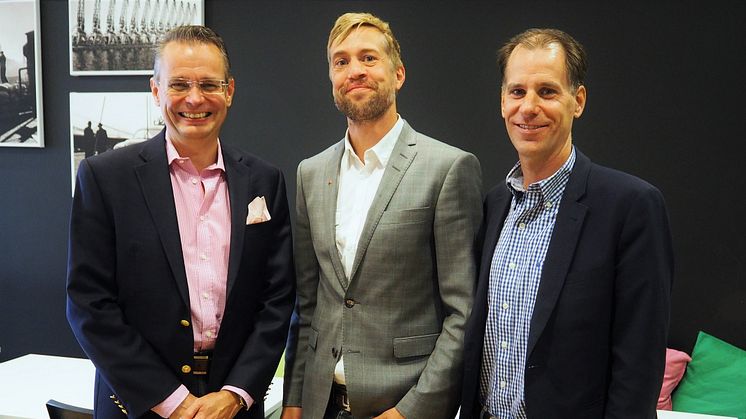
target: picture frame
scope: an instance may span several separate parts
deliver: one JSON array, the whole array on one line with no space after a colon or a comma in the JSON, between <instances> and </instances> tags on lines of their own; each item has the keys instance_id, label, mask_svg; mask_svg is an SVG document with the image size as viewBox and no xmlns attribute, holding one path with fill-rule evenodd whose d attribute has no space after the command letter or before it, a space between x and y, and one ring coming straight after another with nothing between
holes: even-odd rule
<instances>
[{"instance_id":1,"label":"picture frame","mask_svg":"<svg viewBox=\"0 0 746 419\"><path fill-rule=\"evenodd\" d=\"M204 25L204 0L69 0L69 24L70 74L74 76L109 75L153 75L153 48L162 34L176 26L188 24Z\"/></svg>"},{"instance_id":2,"label":"picture frame","mask_svg":"<svg viewBox=\"0 0 746 419\"><path fill-rule=\"evenodd\" d=\"M41 45L40 22L40 0L0 0L0 147L21 147L44 148Z\"/></svg>"},{"instance_id":3,"label":"picture frame","mask_svg":"<svg viewBox=\"0 0 746 419\"><path fill-rule=\"evenodd\" d=\"M100 92L86 93L70 92L70 155L72 190L74 192L77 170L81 161L85 158L143 142L159 133L165 127L159 107L155 103L151 92Z\"/></svg>"}]
</instances>

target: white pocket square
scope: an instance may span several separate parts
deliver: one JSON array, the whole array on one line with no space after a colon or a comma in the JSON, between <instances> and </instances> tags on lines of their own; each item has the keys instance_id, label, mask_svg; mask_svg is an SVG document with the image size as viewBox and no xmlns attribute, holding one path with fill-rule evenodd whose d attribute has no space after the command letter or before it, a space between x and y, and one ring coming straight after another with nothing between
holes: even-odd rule
<instances>
[{"instance_id":1,"label":"white pocket square","mask_svg":"<svg viewBox=\"0 0 746 419\"><path fill-rule=\"evenodd\" d=\"M246 225L255 224L265 222L271 220L271 217L266 205L266 202L264 196L257 197L248 204L248 214L246 220Z\"/></svg>"}]
</instances>

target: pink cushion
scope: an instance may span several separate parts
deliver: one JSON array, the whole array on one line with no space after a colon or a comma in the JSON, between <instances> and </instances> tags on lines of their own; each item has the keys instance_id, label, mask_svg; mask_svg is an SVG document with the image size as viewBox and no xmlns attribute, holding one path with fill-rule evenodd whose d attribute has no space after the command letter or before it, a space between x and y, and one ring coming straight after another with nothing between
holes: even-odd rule
<instances>
[{"instance_id":1,"label":"pink cushion","mask_svg":"<svg viewBox=\"0 0 746 419\"><path fill-rule=\"evenodd\" d=\"M663 382L661 392L658 400L657 409L664 410L672 410L672 405L671 394L682 378L685 372L687 364L691 361L691 357L684 352L668 348L666 351L666 361Z\"/></svg>"}]
</instances>

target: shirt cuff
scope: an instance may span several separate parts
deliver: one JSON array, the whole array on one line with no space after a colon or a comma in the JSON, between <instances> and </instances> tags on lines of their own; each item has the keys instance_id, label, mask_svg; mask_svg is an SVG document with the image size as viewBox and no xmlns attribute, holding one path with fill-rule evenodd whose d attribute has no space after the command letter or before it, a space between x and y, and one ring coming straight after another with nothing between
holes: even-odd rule
<instances>
[{"instance_id":1,"label":"shirt cuff","mask_svg":"<svg viewBox=\"0 0 746 419\"><path fill-rule=\"evenodd\" d=\"M232 392L240 396L245 402L247 406L247 408L249 408L253 405L254 401L254 399L245 391L239 388L232 386L228 385L224 385L221 389L222 390L227 390Z\"/></svg>"},{"instance_id":2,"label":"shirt cuff","mask_svg":"<svg viewBox=\"0 0 746 419\"><path fill-rule=\"evenodd\" d=\"M189 393L188 389L184 385L180 385L172 394L163 401L151 409L155 413L164 418L169 418L179 406L187 397Z\"/></svg>"}]
</instances>

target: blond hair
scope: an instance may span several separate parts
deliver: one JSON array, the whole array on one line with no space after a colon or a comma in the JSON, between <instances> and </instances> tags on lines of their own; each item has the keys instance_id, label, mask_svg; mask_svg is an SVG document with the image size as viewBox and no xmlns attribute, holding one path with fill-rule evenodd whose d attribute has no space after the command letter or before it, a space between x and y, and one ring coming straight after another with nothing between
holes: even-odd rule
<instances>
[{"instance_id":1,"label":"blond hair","mask_svg":"<svg viewBox=\"0 0 746 419\"><path fill-rule=\"evenodd\" d=\"M404 66L401 58L401 51L400 46L393 34L388 23L369 13L346 13L338 17L333 27L330 32L327 47L327 58L329 63L331 47L334 43L343 41L352 32L362 26L372 27L378 30L384 35L385 41L386 53L391 60L394 68L399 68Z\"/></svg>"}]
</instances>

